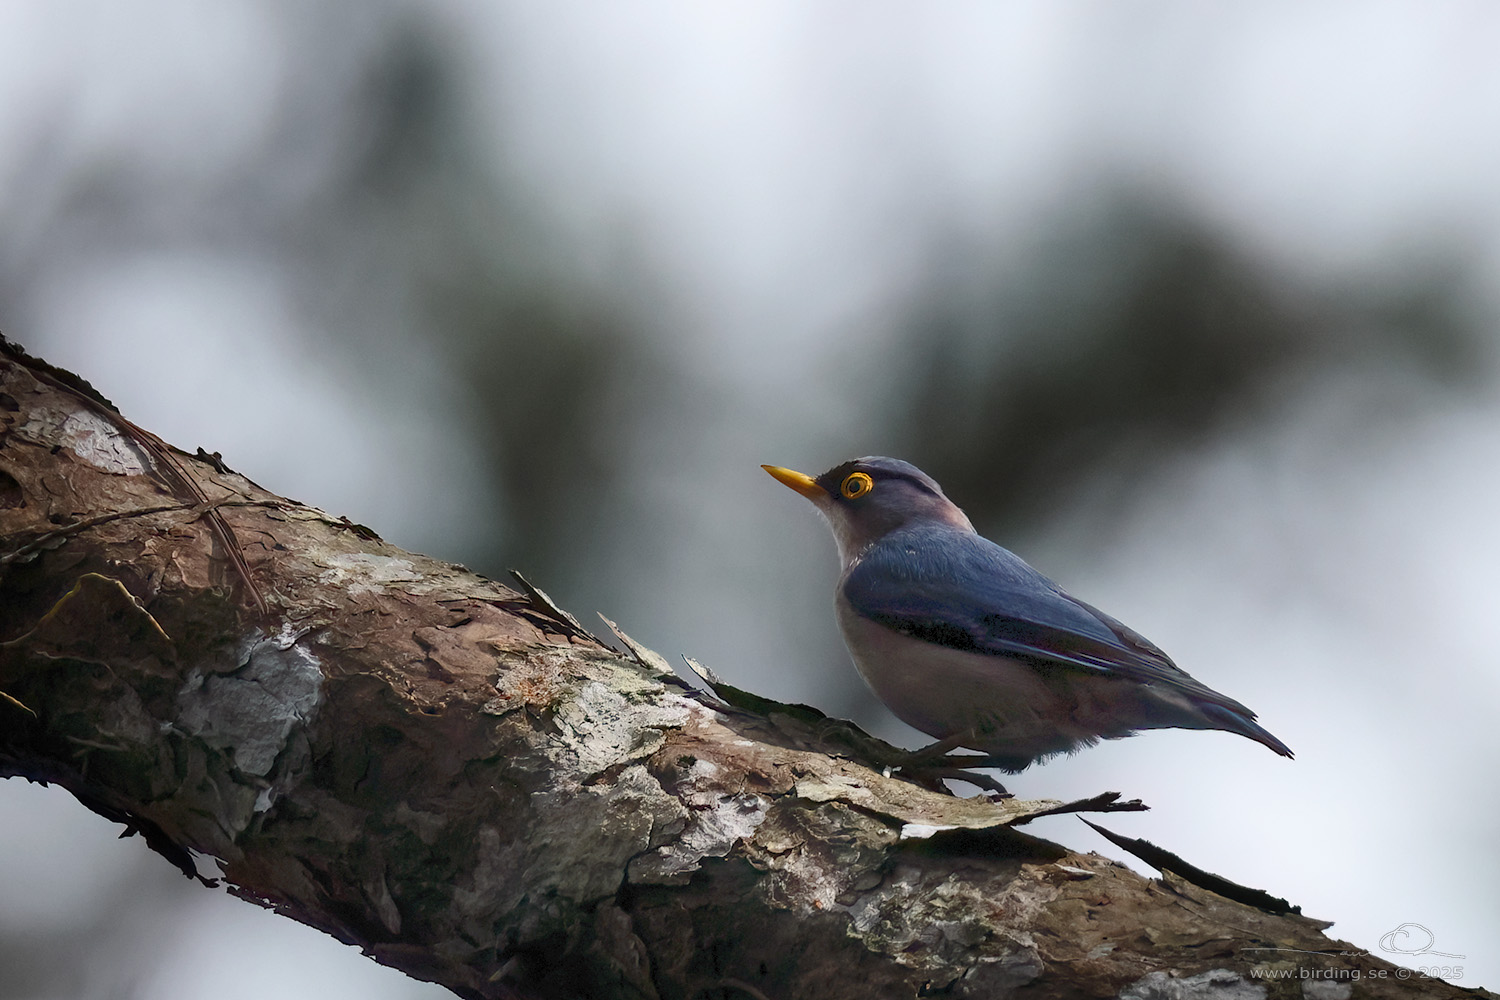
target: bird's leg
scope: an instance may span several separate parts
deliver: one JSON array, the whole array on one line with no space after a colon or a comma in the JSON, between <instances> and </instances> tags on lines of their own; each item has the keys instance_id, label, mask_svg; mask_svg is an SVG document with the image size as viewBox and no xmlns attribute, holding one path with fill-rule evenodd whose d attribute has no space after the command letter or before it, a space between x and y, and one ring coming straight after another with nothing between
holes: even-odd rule
<instances>
[{"instance_id":1,"label":"bird's leg","mask_svg":"<svg viewBox=\"0 0 1500 1000\"><path fill-rule=\"evenodd\" d=\"M1010 769L1014 772L1015 765L1014 758L1008 758L991 755L950 755L939 759L944 763L964 766L972 768L991 768Z\"/></svg>"},{"instance_id":2,"label":"bird's leg","mask_svg":"<svg viewBox=\"0 0 1500 1000\"><path fill-rule=\"evenodd\" d=\"M1014 758L995 755L952 755L951 751L960 747L972 745L976 738L974 730L964 730L910 753L905 762L910 765L938 764L971 768L1014 768Z\"/></svg>"},{"instance_id":3,"label":"bird's leg","mask_svg":"<svg viewBox=\"0 0 1500 1000\"><path fill-rule=\"evenodd\" d=\"M951 751L972 741L974 735L971 730L964 730L911 753L898 766L899 770L917 782L931 787L946 778L963 781L986 791L995 793L1003 797L1012 797L1005 787L993 778L975 773L971 768L978 767L995 766L991 756L952 756Z\"/></svg>"},{"instance_id":4,"label":"bird's leg","mask_svg":"<svg viewBox=\"0 0 1500 1000\"><path fill-rule=\"evenodd\" d=\"M916 751L912 751L907 759L907 764L918 764L931 762L945 757L953 750L964 745L973 735L972 730L963 730Z\"/></svg>"}]
</instances>

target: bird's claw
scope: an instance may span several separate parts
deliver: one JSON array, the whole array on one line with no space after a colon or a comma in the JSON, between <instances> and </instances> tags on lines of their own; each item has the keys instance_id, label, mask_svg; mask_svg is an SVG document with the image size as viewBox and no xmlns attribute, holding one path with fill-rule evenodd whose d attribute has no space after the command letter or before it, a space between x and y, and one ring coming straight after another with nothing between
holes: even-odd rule
<instances>
[{"instance_id":1,"label":"bird's claw","mask_svg":"<svg viewBox=\"0 0 1500 1000\"><path fill-rule=\"evenodd\" d=\"M999 799L1006 799L1014 797L1000 782L988 776L963 768L949 765L940 760L935 762L916 762L903 765L897 768L900 775L924 787L939 791L949 791L943 783L945 779L957 780L970 784Z\"/></svg>"}]
</instances>

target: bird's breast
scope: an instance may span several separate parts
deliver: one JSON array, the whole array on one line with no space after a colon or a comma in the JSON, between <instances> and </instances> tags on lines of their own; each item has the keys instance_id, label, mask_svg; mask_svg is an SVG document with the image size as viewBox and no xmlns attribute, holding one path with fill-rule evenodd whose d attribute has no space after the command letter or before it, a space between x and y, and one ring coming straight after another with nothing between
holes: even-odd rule
<instances>
[{"instance_id":1,"label":"bird's breast","mask_svg":"<svg viewBox=\"0 0 1500 1000\"><path fill-rule=\"evenodd\" d=\"M836 603L839 625L859 673L884 704L905 723L939 740L971 729L976 737L969 747L1033 757L1069 748L1078 741L1070 731L1070 701L1029 664L1012 658L956 649L914 638L859 615L840 593Z\"/></svg>"}]
</instances>

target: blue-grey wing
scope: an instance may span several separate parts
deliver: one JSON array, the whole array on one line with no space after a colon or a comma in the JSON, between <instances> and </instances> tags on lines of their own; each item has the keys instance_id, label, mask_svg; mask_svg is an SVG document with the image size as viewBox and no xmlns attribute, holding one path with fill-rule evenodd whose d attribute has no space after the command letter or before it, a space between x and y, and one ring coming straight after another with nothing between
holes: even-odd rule
<instances>
[{"instance_id":1,"label":"blue-grey wing","mask_svg":"<svg viewBox=\"0 0 1500 1000\"><path fill-rule=\"evenodd\" d=\"M1044 667L1062 666L1112 675L1141 682L1167 684L1199 700L1254 717L1243 705L1213 691L1177 667L1159 648L1118 621L1071 596L1011 552L979 536L944 526L923 526L894 531L868 550L842 581L843 593L855 612L905 634L950 647L1018 658Z\"/></svg>"}]
</instances>

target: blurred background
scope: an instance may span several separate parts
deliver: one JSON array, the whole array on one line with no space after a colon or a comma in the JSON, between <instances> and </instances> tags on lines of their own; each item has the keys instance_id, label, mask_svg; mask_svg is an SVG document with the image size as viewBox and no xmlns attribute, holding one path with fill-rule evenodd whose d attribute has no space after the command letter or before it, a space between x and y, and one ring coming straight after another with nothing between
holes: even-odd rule
<instances>
[{"instance_id":1,"label":"blurred background","mask_svg":"<svg viewBox=\"0 0 1500 1000\"><path fill-rule=\"evenodd\" d=\"M189 451L200 445L270 489L377 528L388 540L499 576L515 565L586 621L600 609L653 649L698 657L734 684L857 720L884 737L919 745L859 684L831 618L834 545L809 505L759 471L763 461L815 473L859 454L905 457L934 476L986 534L1154 640L1196 677L1250 705L1299 755L1293 763L1227 734L1156 732L1033 769L1009 783L1020 796L1068 798L1117 789L1154 807L1107 824L1337 922L1330 933L1407 966L1460 965L1465 985L1500 985L1496 700L1500 457L1500 9L1486 3L1262 2L640 2L3 2L0 15L0 329L38 355L87 377L129 417ZM195 885L58 790L0 781L0 998L426 998L449 995L380 967L318 933ZM1381 952L1382 934L1418 923L1451 958ZM1074 848L1121 855L1076 820L1059 816L1032 829Z\"/></svg>"}]
</instances>

